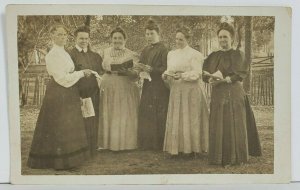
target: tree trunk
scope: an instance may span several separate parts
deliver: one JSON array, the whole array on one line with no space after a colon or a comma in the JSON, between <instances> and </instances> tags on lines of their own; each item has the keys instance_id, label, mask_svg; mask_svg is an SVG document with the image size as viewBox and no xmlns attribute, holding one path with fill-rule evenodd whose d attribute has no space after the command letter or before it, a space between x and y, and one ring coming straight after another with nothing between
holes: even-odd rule
<instances>
[{"instance_id":1,"label":"tree trunk","mask_svg":"<svg viewBox=\"0 0 300 190\"><path fill-rule=\"evenodd\" d=\"M85 22L85 26L90 27L91 16L89 15L87 15L86 18Z\"/></svg>"},{"instance_id":2,"label":"tree trunk","mask_svg":"<svg viewBox=\"0 0 300 190\"><path fill-rule=\"evenodd\" d=\"M250 65L249 68L249 75L245 78L243 83L244 89L247 94L250 94L251 84L251 66L252 46L251 41L252 43L252 17L250 16L245 16L245 59L246 63Z\"/></svg>"}]
</instances>

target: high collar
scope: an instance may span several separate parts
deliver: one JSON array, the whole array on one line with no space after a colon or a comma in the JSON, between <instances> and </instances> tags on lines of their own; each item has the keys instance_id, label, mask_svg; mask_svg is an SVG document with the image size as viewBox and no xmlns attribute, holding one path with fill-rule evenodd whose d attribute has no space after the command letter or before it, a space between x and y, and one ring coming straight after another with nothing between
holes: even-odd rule
<instances>
[{"instance_id":1,"label":"high collar","mask_svg":"<svg viewBox=\"0 0 300 190\"><path fill-rule=\"evenodd\" d=\"M65 46L58 46L57 44L53 43L53 47L51 48L61 50L65 50L64 47Z\"/></svg>"},{"instance_id":2,"label":"high collar","mask_svg":"<svg viewBox=\"0 0 300 190\"><path fill-rule=\"evenodd\" d=\"M190 47L191 46L187 45L183 48L178 48L177 51L181 51L182 52L186 51L190 49Z\"/></svg>"},{"instance_id":3,"label":"high collar","mask_svg":"<svg viewBox=\"0 0 300 190\"><path fill-rule=\"evenodd\" d=\"M220 51L224 52L228 52L234 49L232 47L228 49L220 49Z\"/></svg>"},{"instance_id":4,"label":"high collar","mask_svg":"<svg viewBox=\"0 0 300 190\"><path fill-rule=\"evenodd\" d=\"M191 48L189 47L191 46L187 45L185 47L180 50L187 50Z\"/></svg>"},{"instance_id":5,"label":"high collar","mask_svg":"<svg viewBox=\"0 0 300 190\"><path fill-rule=\"evenodd\" d=\"M161 42L161 41L156 42L149 45L152 47L156 46L162 43Z\"/></svg>"},{"instance_id":6,"label":"high collar","mask_svg":"<svg viewBox=\"0 0 300 190\"><path fill-rule=\"evenodd\" d=\"M111 47L112 50L115 51L121 51L126 49L125 45L123 45L123 46L117 49L112 46Z\"/></svg>"},{"instance_id":7,"label":"high collar","mask_svg":"<svg viewBox=\"0 0 300 190\"><path fill-rule=\"evenodd\" d=\"M76 44L75 47L79 52L82 52L82 50L85 54L88 50L88 48L84 48L84 49L80 47Z\"/></svg>"}]
</instances>

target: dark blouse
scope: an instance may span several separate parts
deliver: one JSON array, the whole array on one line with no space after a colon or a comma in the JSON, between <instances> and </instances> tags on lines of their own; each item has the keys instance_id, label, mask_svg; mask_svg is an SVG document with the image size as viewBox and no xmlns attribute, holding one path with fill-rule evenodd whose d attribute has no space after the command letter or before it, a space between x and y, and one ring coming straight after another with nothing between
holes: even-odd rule
<instances>
[{"instance_id":1,"label":"dark blouse","mask_svg":"<svg viewBox=\"0 0 300 190\"><path fill-rule=\"evenodd\" d=\"M150 45L144 48L144 49L141 54L140 61L142 63L150 66L154 69L153 70L150 74L150 75L153 80L160 79L162 74L167 68L167 58L168 50L162 42L158 42L158 43Z\"/></svg>"},{"instance_id":2,"label":"dark blouse","mask_svg":"<svg viewBox=\"0 0 300 190\"><path fill-rule=\"evenodd\" d=\"M209 72L209 73L213 73L219 70L220 70L223 75L224 78L228 76L230 77L232 82L241 81L248 75L249 71L249 66L245 61L243 52L239 50L229 49L231 50L225 51L220 50L212 53L205 59L203 66L203 70ZM208 82L209 77L203 76L203 81Z\"/></svg>"},{"instance_id":3,"label":"dark blouse","mask_svg":"<svg viewBox=\"0 0 300 190\"><path fill-rule=\"evenodd\" d=\"M100 55L94 52L89 49L88 50L87 52L79 52L78 48L74 48L70 51L70 55L73 61L75 66L75 70L79 70L88 69L95 71L99 74L102 74L103 71L102 66L102 59ZM93 76L92 76L88 78L85 77L80 79L78 83L81 98L85 98L90 97L96 93L98 89L98 85L95 77Z\"/></svg>"}]
</instances>

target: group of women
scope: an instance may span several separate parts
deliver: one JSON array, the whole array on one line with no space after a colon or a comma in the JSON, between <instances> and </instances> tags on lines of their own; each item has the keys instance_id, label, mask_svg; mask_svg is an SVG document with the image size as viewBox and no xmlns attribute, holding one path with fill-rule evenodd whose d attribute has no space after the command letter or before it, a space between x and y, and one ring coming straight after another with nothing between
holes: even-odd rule
<instances>
[{"instance_id":1,"label":"group of women","mask_svg":"<svg viewBox=\"0 0 300 190\"><path fill-rule=\"evenodd\" d=\"M190 36L190 30L186 27L181 27L176 30L176 50L169 51L160 40L160 29L154 21L149 20L145 28L145 35L149 45L144 48L140 56L125 47L127 36L124 30L118 27L111 32L111 38L112 46L104 50L102 57L102 65L104 72L100 86L99 120L99 132L98 136L99 150L104 149L115 151L139 149L145 150L164 151L172 155L196 153L208 153L210 164L228 165L244 163L248 161L250 155L261 156L261 149L253 113L241 82L248 75L249 65L244 60L242 52L232 48L234 33L233 27L227 23L222 23L217 33L221 50L212 53L204 60L203 54L189 46ZM89 70L74 71L74 66L63 48L66 43L66 30L62 27L56 27L51 31L54 44L46 58L47 70L52 79L48 85L46 93L38 119L33 141L28 161L28 165L33 168L45 168L66 169L78 166L85 159L87 142L84 138L84 127L80 110L80 100L76 86L76 82L82 77L92 77L93 73ZM208 104L203 81L212 84L210 111ZM114 65L121 64L129 60L133 60L133 68L114 70ZM136 82L146 73L150 75L147 79L144 79L141 94ZM212 77L215 72L222 72L223 79ZM57 56L54 60L47 57L55 52Z\"/></svg>"}]
</instances>

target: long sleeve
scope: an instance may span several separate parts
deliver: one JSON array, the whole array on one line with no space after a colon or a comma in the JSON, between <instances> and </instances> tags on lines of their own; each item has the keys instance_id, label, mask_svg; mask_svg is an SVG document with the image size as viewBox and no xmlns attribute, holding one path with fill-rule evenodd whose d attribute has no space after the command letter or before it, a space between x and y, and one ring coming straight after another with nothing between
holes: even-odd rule
<instances>
[{"instance_id":1,"label":"long sleeve","mask_svg":"<svg viewBox=\"0 0 300 190\"><path fill-rule=\"evenodd\" d=\"M183 80L187 81L191 81L198 80L200 77L202 73L203 57L201 53L198 53L194 55L191 61L190 66L191 70L189 71L184 72L181 76Z\"/></svg>"},{"instance_id":2,"label":"long sleeve","mask_svg":"<svg viewBox=\"0 0 300 190\"><path fill-rule=\"evenodd\" d=\"M171 67L172 67L171 64L172 64L170 60L172 59L170 59L172 52L169 52L167 55L167 69L164 73L164 74L169 72ZM165 83L168 87L169 88L170 88L174 79L171 77L167 77L167 76L163 78L163 79Z\"/></svg>"},{"instance_id":3,"label":"long sleeve","mask_svg":"<svg viewBox=\"0 0 300 190\"><path fill-rule=\"evenodd\" d=\"M103 60L101 56L98 54L96 54L97 60L98 61L96 61L98 65L97 66L96 72L100 75L103 75L104 74L104 70L102 64Z\"/></svg>"},{"instance_id":4,"label":"long sleeve","mask_svg":"<svg viewBox=\"0 0 300 190\"><path fill-rule=\"evenodd\" d=\"M232 69L234 74L230 76L230 78L232 82L241 81L245 78L246 78L249 73L249 65L245 62L244 53L238 50L234 50L231 55L232 65Z\"/></svg>"},{"instance_id":5,"label":"long sleeve","mask_svg":"<svg viewBox=\"0 0 300 190\"><path fill-rule=\"evenodd\" d=\"M164 48L161 53L160 60L161 58L160 63L161 64L157 64L159 65L153 67L153 69L152 73L158 74L161 75L165 70L166 72L167 66L167 62L168 50L165 48Z\"/></svg>"},{"instance_id":6,"label":"long sleeve","mask_svg":"<svg viewBox=\"0 0 300 190\"><path fill-rule=\"evenodd\" d=\"M79 81L80 78L84 77L84 75L83 71L74 71L74 66L70 65L70 61L73 65L73 63L70 57L70 60L64 59L64 57L62 56L57 55L53 53L54 54L48 54L45 59L46 61L46 68L50 76L52 76L57 83L62 86L68 88L72 86Z\"/></svg>"},{"instance_id":7,"label":"long sleeve","mask_svg":"<svg viewBox=\"0 0 300 190\"><path fill-rule=\"evenodd\" d=\"M202 79L203 81L207 83L208 83L209 77L208 76L204 76L203 74ZM208 63L208 59L205 59L204 62L203 66L203 70L207 71L205 69L205 65L209 64Z\"/></svg>"}]
</instances>

